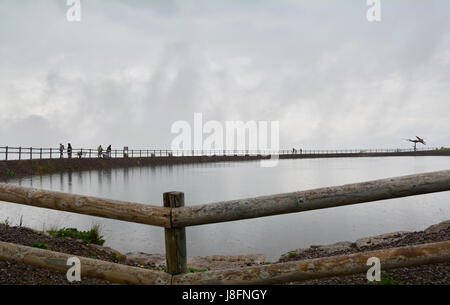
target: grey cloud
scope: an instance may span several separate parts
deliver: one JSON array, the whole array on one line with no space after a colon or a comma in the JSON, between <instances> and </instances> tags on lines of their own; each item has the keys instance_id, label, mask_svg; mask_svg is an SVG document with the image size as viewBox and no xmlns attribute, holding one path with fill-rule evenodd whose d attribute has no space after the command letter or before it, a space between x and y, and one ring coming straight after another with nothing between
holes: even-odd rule
<instances>
[{"instance_id":1,"label":"grey cloud","mask_svg":"<svg viewBox=\"0 0 450 305\"><path fill-rule=\"evenodd\" d=\"M67 133L56 125L42 116L35 115L31 115L22 119L14 120L2 119L2 127L0 130L0 139L2 139L2 145L28 147L42 147L42 143L53 144L51 147L57 147L59 143L65 143L67 137Z\"/></svg>"},{"instance_id":2,"label":"grey cloud","mask_svg":"<svg viewBox=\"0 0 450 305\"><path fill-rule=\"evenodd\" d=\"M386 147L409 146L401 138L421 135L430 140L430 145L442 146L450 144L449 128L450 34L450 22L446 15L450 7L446 1L382 1L382 22L377 24L367 22L365 1L267 1L82 1L82 23L65 22L66 6L60 1L46 1L42 6L33 1L1 1L0 9L0 121L9 123L0 125L1 140L5 145L13 139L21 143L33 142L37 138L25 132L14 133L4 125L27 124L39 117L46 135L41 138L41 145L49 145L63 137L79 145L94 147L99 144L127 145L137 147L170 147L171 138L170 127L175 120L192 121L194 112L203 112L205 120L280 120L282 147L302 146L311 148Z\"/></svg>"}]
</instances>

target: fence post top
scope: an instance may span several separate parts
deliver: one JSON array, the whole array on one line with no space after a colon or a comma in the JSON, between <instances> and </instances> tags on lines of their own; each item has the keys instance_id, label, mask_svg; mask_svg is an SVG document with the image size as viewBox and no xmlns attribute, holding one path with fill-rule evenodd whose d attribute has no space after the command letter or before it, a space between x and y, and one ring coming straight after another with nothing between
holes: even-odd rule
<instances>
[{"instance_id":1,"label":"fence post top","mask_svg":"<svg viewBox=\"0 0 450 305\"><path fill-rule=\"evenodd\" d=\"M172 191L171 192L167 192L163 193L163 195L164 207L173 208L183 207L184 205L184 192Z\"/></svg>"},{"instance_id":2,"label":"fence post top","mask_svg":"<svg viewBox=\"0 0 450 305\"><path fill-rule=\"evenodd\" d=\"M177 196L182 195L185 193L178 191L171 191L167 192L164 192L164 196L165 194L170 195Z\"/></svg>"}]
</instances>

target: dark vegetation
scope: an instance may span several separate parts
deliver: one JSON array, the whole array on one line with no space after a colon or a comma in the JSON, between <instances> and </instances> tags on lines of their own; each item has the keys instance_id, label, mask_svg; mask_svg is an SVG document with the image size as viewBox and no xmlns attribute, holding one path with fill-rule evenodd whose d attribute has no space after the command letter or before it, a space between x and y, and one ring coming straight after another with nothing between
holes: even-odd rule
<instances>
[{"instance_id":1,"label":"dark vegetation","mask_svg":"<svg viewBox=\"0 0 450 305\"><path fill-rule=\"evenodd\" d=\"M105 241L100 234L98 225L94 225L91 230L87 231L79 231L75 228L65 228L57 230L50 230L46 232L55 237L62 238L66 238L68 237L81 240L89 244L103 245Z\"/></svg>"}]
</instances>

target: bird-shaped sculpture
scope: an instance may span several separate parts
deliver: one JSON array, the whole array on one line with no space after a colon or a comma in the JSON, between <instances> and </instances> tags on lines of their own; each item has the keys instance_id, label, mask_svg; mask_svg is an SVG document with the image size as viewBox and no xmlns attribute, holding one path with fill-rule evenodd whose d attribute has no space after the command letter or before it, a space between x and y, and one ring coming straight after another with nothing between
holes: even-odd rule
<instances>
[{"instance_id":1,"label":"bird-shaped sculpture","mask_svg":"<svg viewBox=\"0 0 450 305\"><path fill-rule=\"evenodd\" d=\"M414 151L416 151L416 144L418 143L422 143L420 144L426 145L426 143L423 138L421 138L417 136L416 135L416 139L404 139L407 141L413 142L414 144Z\"/></svg>"},{"instance_id":2,"label":"bird-shaped sculpture","mask_svg":"<svg viewBox=\"0 0 450 305\"><path fill-rule=\"evenodd\" d=\"M421 137L416 136L417 139L405 139L405 140L415 143L422 143L423 145L427 145L426 144L423 138L419 138Z\"/></svg>"}]
</instances>

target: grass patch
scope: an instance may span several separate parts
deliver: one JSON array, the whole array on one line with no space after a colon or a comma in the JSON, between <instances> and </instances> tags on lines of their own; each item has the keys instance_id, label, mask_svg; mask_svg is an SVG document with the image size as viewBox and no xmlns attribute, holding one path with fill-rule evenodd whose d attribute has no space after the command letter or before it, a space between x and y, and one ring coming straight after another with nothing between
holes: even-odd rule
<instances>
[{"instance_id":1,"label":"grass patch","mask_svg":"<svg viewBox=\"0 0 450 305\"><path fill-rule=\"evenodd\" d=\"M100 229L99 225L94 225L91 230L87 231L79 231L75 228L64 228L56 231L52 230L46 231L54 237L62 238L66 238L68 237L76 239L80 239L87 243L101 245L103 245L105 241L100 234Z\"/></svg>"},{"instance_id":2,"label":"grass patch","mask_svg":"<svg viewBox=\"0 0 450 305\"><path fill-rule=\"evenodd\" d=\"M297 257L297 253L295 252L290 252L289 255L290 258L294 258Z\"/></svg>"},{"instance_id":3,"label":"grass patch","mask_svg":"<svg viewBox=\"0 0 450 305\"><path fill-rule=\"evenodd\" d=\"M201 269L189 268L188 271L188 273L192 273L205 272L208 270L206 269Z\"/></svg>"},{"instance_id":4,"label":"grass patch","mask_svg":"<svg viewBox=\"0 0 450 305\"><path fill-rule=\"evenodd\" d=\"M41 243L39 239L38 240L38 241L33 244L32 247L48 250L51 250L51 247L47 244L45 244Z\"/></svg>"},{"instance_id":5,"label":"grass patch","mask_svg":"<svg viewBox=\"0 0 450 305\"><path fill-rule=\"evenodd\" d=\"M2 223L4 226L9 227L10 225L9 218L6 218Z\"/></svg>"},{"instance_id":6,"label":"grass patch","mask_svg":"<svg viewBox=\"0 0 450 305\"><path fill-rule=\"evenodd\" d=\"M270 262L264 262L263 265L269 265L273 263Z\"/></svg>"},{"instance_id":7,"label":"grass patch","mask_svg":"<svg viewBox=\"0 0 450 305\"><path fill-rule=\"evenodd\" d=\"M12 178L13 177L15 176L15 172L11 170L7 170L7 172L8 176Z\"/></svg>"},{"instance_id":8,"label":"grass patch","mask_svg":"<svg viewBox=\"0 0 450 305\"><path fill-rule=\"evenodd\" d=\"M116 252L113 252L111 255L111 260L116 261L116 262L121 260L121 259L125 256L121 254Z\"/></svg>"}]
</instances>

